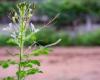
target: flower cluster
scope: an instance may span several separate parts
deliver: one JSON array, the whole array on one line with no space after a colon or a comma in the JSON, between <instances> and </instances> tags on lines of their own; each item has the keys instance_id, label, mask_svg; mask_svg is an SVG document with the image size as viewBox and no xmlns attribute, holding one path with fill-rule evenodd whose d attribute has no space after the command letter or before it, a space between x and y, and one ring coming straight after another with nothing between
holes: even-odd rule
<instances>
[{"instance_id":1,"label":"flower cluster","mask_svg":"<svg viewBox=\"0 0 100 80\"><path fill-rule=\"evenodd\" d=\"M21 27L17 24L9 23L9 26L5 28L3 28L3 31L6 31L10 33L12 38L16 38L16 37L19 32L19 27ZM28 28L33 32L31 33L36 33L40 31L41 27L40 29L36 29L34 25L35 24L30 23L30 27Z\"/></svg>"}]
</instances>

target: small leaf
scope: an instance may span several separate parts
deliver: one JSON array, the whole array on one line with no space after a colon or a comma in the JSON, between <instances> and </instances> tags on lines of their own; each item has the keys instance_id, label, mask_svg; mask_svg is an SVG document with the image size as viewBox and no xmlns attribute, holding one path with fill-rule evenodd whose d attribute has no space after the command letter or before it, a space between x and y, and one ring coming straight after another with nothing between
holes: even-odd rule
<instances>
[{"instance_id":1,"label":"small leaf","mask_svg":"<svg viewBox=\"0 0 100 80\"><path fill-rule=\"evenodd\" d=\"M46 48L39 48L41 49L33 50L33 55L37 56L42 55L47 55L49 53L50 49Z\"/></svg>"},{"instance_id":2,"label":"small leaf","mask_svg":"<svg viewBox=\"0 0 100 80\"><path fill-rule=\"evenodd\" d=\"M24 67L28 67L32 68L34 64L35 65L36 65L40 66L40 62L37 60L31 60L29 61L25 61L20 63L20 65Z\"/></svg>"},{"instance_id":3,"label":"small leaf","mask_svg":"<svg viewBox=\"0 0 100 80\"><path fill-rule=\"evenodd\" d=\"M40 66L40 62L37 60L30 60L29 62L36 65Z\"/></svg>"},{"instance_id":4,"label":"small leaf","mask_svg":"<svg viewBox=\"0 0 100 80\"><path fill-rule=\"evenodd\" d=\"M6 61L0 61L0 65L4 68L8 68L9 66L9 65L13 64L13 65L17 63L14 61L8 60Z\"/></svg>"},{"instance_id":5,"label":"small leaf","mask_svg":"<svg viewBox=\"0 0 100 80\"><path fill-rule=\"evenodd\" d=\"M21 77L21 79L25 77L27 75L26 71L22 70L15 73Z\"/></svg>"},{"instance_id":6,"label":"small leaf","mask_svg":"<svg viewBox=\"0 0 100 80\"><path fill-rule=\"evenodd\" d=\"M17 45L15 44L19 45L18 41L14 39L10 39L7 41L8 44Z\"/></svg>"},{"instance_id":7,"label":"small leaf","mask_svg":"<svg viewBox=\"0 0 100 80\"><path fill-rule=\"evenodd\" d=\"M25 41L31 40L32 42L35 41L36 41L36 37L35 34L32 33L28 34L28 35L25 39Z\"/></svg>"},{"instance_id":8,"label":"small leaf","mask_svg":"<svg viewBox=\"0 0 100 80\"><path fill-rule=\"evenodd\" d=\"M31 64L26 61L22 62L19 64L23 67L32 67L32 64Z\"/></svg>"},{"instance_id":9,"label":"small leaf","mask_svg":"<svg viewBox=\"0 0 100 80\"><path fill-rule=\"evenodd\" d=\"M4 80L14 80L14 78L12 77L8 77L6 78L2 79Z\"/></svg>"},{"instance_id":10,"label":"small leaf","mask_svg":"<svg viewBox=\"0 0 100 80\"><path fill-rule=\"evenodd\" d=\"M9 63L5 62L2 64L3 69L4 68L8 68L9 67Z\"/></svg>"},{"instance_id":11,"label":"small leaf","mask_svg":"<svg viewBox=\"0 0 100 80\"><path fill-rule=\"evenodd\" d=\"M27 71L27 75L30 75L38 73L43 73L43 72L36 68L37 69L33 68L28 70Z\"/></svg>"},{"instance_id":12,"label":"small leaf","mask_svg":"<svg viewBox=\"0 0 100 80\"><path fill-rule=\"evenodd\" d=\"M10 39L6 42L11 43L15 43L14 39Z\"/></svg>"}]
</instances>

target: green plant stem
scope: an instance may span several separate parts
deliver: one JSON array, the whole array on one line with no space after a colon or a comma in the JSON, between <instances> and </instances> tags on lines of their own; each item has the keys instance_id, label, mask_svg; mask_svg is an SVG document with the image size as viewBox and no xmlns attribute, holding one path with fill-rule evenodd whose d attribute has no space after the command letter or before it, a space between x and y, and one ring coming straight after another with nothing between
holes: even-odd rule
<instances>
[{"instance_id":1,"label":"green plant stem","mask_svg":"<svg viewBox=\"0 0 100 80\"><path fill-rule=\"evenodd\" d=\"M20 64L22 61L22 57L24 52L23 49L24 45L23 36L23 29L24 25L23 27L24 22L22 20L20 28L21 35L20 33L20 52L19 57L20 55L19 60L19 65L18 72L20 73L21 69L21 65ZM21 80L21 78L20 74L19 73L18 75L18 80Z\"/></svg>"},{"instance_id":2,"label":"green plant stem","mask_svg":"<svg viewBox=\"0 0 100 80\"><path fill-rule=\"evenodd\" d=\"M23 50L23 37L21 35L21 42L20 53L19 64L19 68L18 72L22 71L21 70L21 66L20 63L22 62L22 58ZM21 78L19 74L18 76L18 80L21 80Z\"/></svg>"}]
</instances>

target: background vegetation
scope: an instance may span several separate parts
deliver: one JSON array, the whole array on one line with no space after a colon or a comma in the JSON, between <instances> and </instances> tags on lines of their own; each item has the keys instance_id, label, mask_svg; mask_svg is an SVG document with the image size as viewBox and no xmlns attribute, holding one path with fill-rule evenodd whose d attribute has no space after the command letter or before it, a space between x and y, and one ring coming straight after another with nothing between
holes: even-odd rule
<instances>
[{"instance_id":1,"label":"background vegetation","mask_svg":"<svg viewBox=\"0 0 100 80\"><path fill-rule=\"evenodd\" d=\"M45 45L50 44L58 40L59 38L63 40L58 44L55 46L99 46L100 44L100 30L98 30L94 32L88 32L88 34L86 33L87 34L83 34L79 35L78 33L75 37L69 36L71 35L67 33L62 31L58 32L54 32L56 31L52 29L47 29L43 30L36 34L37 38L37 42L39 42L36 44L40 44ZM17 46L9 40L10 38L10 36L8 36L0 35L0 46L8 46L6 45L10 46L8 45L13 46ZM27 46L31 44L32 43L32 39L34 39L34 37L30 37L32 38L29 40L28 39L25 45Z\"/></svg>"},{"instance_id":2,"label":"background vegetation","mask_svg":"<svg viewBox=\"0 0 100 80\"><path fill-rule=\"evenodd\" d=\"M8 13L11 9L12 8L16 7L14 6L16 5L12 2L0 2L0 17L7 15Z\"/></svg>"},{"instance_id":3,"label":"background vegetation","mask_svg":"<svg viewBox=\"0 0 100 80\"><path fill-rule=\"evenodd\" d=\"M100 25L100 1L98 0L58 0L60 1L56 0L45 0L42 2L41 0L41 2L37 4L36 9L37 11L35 13L36 16L41 16L45 15L50 19L54 17L55 15L60 14L58 18L51 24L58 29L63 29L63 28L68 26L71 25L70 28L73 27L74 27L75 24L84 24L86 23L86 19L88 15L89 16L93 22L94 23L99 23ZM52 26L50 29L44 29L46 30L39 32L41 33L36 34L37 36L37 40L39 43L44 45L49 44L53 42L54 42L60 38L63 40L57 45L62 46L78 46L82 45L89 46L93 45L94 46L99 46L100 44L100 30L95 30L97 31L89 32L81 35L79 34L75 34L77 35L73 37L66 31L59 30L59 31L52 29L51 30ZM0 2L0 20L7 15L8 15L8 14L11 9L11 8L15 7L15 6L14 2ZM9 37L10 36L5 36L1 35L0 38L0 46L5 45L13 45L15 44L8 43ZM25 44L28 45L33 41L30 40ZM39 41L40 40L42 41Z\"/></svg>"},{"instance_id":4,"label":"background vegetation","mask_svg":"<svg viewBox=\"0 0 100 80\"><path fill-rule=\"evenodd\" d=\"M80 22L79 23L83 22L84 23L87 16L90 16L96 18L100 16L100 1L98 0L59 0L61 1L53 0L47 0L47 1L41 4L39 9L38 12L39 10L39 15L44 14L48 15L49 18L56 16L55 15L59 13L61 15L55 20L57 21L53 24L57 25L57 27L61 26L61 27L65 25L73 24L74 21L79 19Z\"/></svg>"}]
</instances>

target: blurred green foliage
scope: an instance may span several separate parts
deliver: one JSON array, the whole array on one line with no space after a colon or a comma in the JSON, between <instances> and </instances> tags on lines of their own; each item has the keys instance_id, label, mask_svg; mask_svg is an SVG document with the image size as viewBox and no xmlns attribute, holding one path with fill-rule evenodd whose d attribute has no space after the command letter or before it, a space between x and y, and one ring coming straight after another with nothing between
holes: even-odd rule
<instances>
[{"instance_id":1,"label":"blurred green foliage","mask_svg":"<svg viewBox=\"0 0 100 80\"><path fill-rule=\"evenodd\" d=\"M50 44L55 42L59 39L62 39L62 41L58 44L55 46L100 46L100 30L94 31L95 32L90 32L80 35L78 34L74 37L72 37L67 33L63 31L57 32L55 30L51 29L46 29L42 31L40 31L40 32L36 34L37 38L37 46L38 44L45 45ZM12 43L8 43L8 41L10 38L10 37L2 35L0 37L0 46L16 46L16 45ZM28 46L32 43L32 40L29 39L25 45Z\"/></svg>"},{"instance_id":2,"label":"blurred green foliage","mask_svg":"<svg viewBox=\"0 0 100 80\"><path fill-rule=\"evenodd\" d=\"M60 32L56 32L55 30L51 29L44 29L44 30L39 32L39 33L36 34L38 43L44 45L51 44L55 42L59 39L62 39L60 43L56 45L63 45L61 46L69 45L67 46L71 45L71 37L66 33L62 31Z\"/></svg>"},{"instance_id":3,"label":"blurred green foliage","mask_svg":"<svg viewBox=\"0 0 100 80\"><path fill-rule=\"evenodd\" d=\"M65 25L71 23L77 19L79 19L84 20L84 19L87 15L94 16L100 16L100 1L98 0L58 0L60 1L56 0L47 0L47 1L41 4L39 9L38 12L39 10L39 15L42 14L48 15L49 18L50 16L50 18L55 16L55 15L59 13L61 15L56 19L55 24L55 25L59 26L60 24L60 26Z\"/></svg>"},{"instance_id":4,"label":"blurred green foliage","mask_svg":"<svg viewBox=\"0 0 100 80\"><path fill-rule=\"evenodd\" d=\"M87 46L100 46L100 30L95 30L97 31L87 33L82 35L77 35L77 36L74 40L75 45L79 45L80 47L80 45Z\"/></svg>"},{"instance_id":5,"label":"blurred green foliage","mask_svg":"<svg viewBox=\"0 0 100 80\"><path fill-rule=\"evenodd\" d=\"M0 46L5 46L6 45L7 46L8 45L7 40L9 40L10 37L2 35L0 35Z\"/></svg>"},{"instance_id":6,"label":"blurred green foliage","mask_svg":"<svg viewBox=\"0 0 100 80\"><path fill-rule=\"evenodd\" d=\"M58 0L60 1L56 0L46 0L42 2L41 0L41 3L36 5L37 12L36 14L38 13L39 16L44 15L46 15L50 18L54 18L55 15L60 14L58 18L52 23L58 26L57 27L70 24L73 24L74 21L78 19L81 21L81 20L84 21L87 15L91 16L98 17L100 16L100 1L98 0ZM12 9L10 8L14 8L16 3L17 2L10 2L6 1L8 2L2 1L4 2L0 2L0 17L4 16Z\"/></svg>"},{"instance_id":7,"label":"blurred green foliage","mask_svg":"<svg viewBox=\"0 0 100 80\"><path fill-rule=\"evenodd\" d=\"M36 34L37 38L36 37L37 45L39 44L44 45L51 44L55 42L59 39L63 39L62 40L59 44L56 45L60 45L65 46L67 45L70 46L72 43L71 44L72 40L71 42L71 37L67 34L61 31L62 32L56 32L55 30L51 29L45 29ZM16 46L11 40L10 42L10 37L8 36L1 35L0 38L0 46ZM33 38L35 37L32 37L28 40L26 41L25 45L28 46L32 44L34 42L30 39Z\"/></svg>"},{"instance_id":8,"label":"blurred green foliage","mask_svg":"<svg viewBox=\"0 0 100 80\"><path fill-rule=\"evenodd\" d=\"M15 3L11 2L0 2L0 17L5 16L11 9L12 8L16 7L15 6Z\"/></svg>"}]
</instances>

